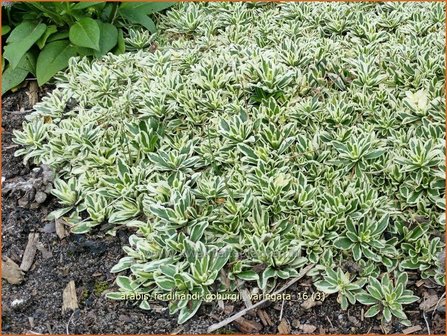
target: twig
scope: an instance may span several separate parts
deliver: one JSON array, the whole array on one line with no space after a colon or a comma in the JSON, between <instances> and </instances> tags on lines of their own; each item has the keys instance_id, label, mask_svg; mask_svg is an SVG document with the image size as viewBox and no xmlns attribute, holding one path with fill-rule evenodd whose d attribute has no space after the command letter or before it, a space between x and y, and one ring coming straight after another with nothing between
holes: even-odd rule
<instances>
[{"instance_id":1,"label":"twig","mask_svg":"<svg viewBox=\"0 0 447 336\"><path fill-rule=\"evenodd\" d=\"M331 328L335 328L334 327L329 317L327 315L326 318L331 326Z\"/></svg>"},{"instance_id":2,"label":"twig","mask_svg":"<svg viewBox=\"0 0 447 336\"><path fill-rule=\"evenodd\" d=\"M260 306L270 300L266 299L263 299L252 306L244 309L230 317L216 324L211 325L207 330L207 333L210 333L225 326L246 314L247 312ZM294 284L299 280L306 275L308 271L312 269L316 265L310 264L301 270L297 277L291 280L278 290L273 293L272 298L285 290Z\"/></svg>"},{"instance_id":3,"label":"twig","mask_svg":"<svg viewBox=\"0 0 447 336\"><path fill-rule=\"evenodd\" d=\"M67 335L71 334L69 332L69 326L71 322L73 315L74 317L75 312L74 310L70 317L66 325L66 333Z\"/></svg>"},{"instance_id":4,"label":"twig","mask_svg":"<svg viewBox=\"0 0 447 336\"><path fill-rule=\"evenodd\" d=\"M428 332L429 336L431 333L431 332L429 324L426 316L425 311L423 311L423 315L426 325Z\"/></svg>"},{"instance_id":5,"label":"twig","mask_svg":"<svg viewBox=\"0 0 447 336\"><path fill-rule=\"evenodd\" d=\"M439 306L440 303L445 296L447 294L444 292L438 301L432 313L432 320L434 317L434 315Z\"/></svg>"},{"instance_id":6,"label":"twig","mask_svg":"<svg viewBox=\"0 0 447 336\"><path fill-rule=\"evenodd\" d=\"M279 319L281 321L283 316L284 304L285 304L285 300L283 297L281 308Z\"/></svg>"},{"instance_id":7,"label":"twig","mask_svg":"<svg viewBox=\"0 0 447 336\"><path fill-rule=\"evenodd\" d=\"M36 110L34 109L29 109L27 110L20 111L15 111L3 110L2 112L13 114L24 114L28 113L33 112Z\"/></svg>"}]
</instances>

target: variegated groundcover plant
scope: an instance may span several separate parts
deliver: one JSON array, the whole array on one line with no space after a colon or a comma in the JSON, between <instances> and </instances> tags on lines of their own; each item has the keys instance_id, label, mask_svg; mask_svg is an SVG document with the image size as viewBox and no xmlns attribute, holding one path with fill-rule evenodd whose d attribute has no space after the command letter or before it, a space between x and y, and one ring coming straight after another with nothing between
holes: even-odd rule
<instances>
[{"instance_id":1,"label":"variegated groundcover plant","mask_svg":"<svg viewBox=\"0 0 447 336\"><path fill-rule=\"evenodd\" d=\"M343 310L358 302L368 306L366 317L382 316L384 323L396 318L409 325L403 306L419 300L408 287L408 271L444 286L443 254L445 223L445 128L444 9L441 3L179 3L161 18L158 37L136 31L125 40L136 52L116 56L110 54L97 61L73 58L66 73L59 75L56 89L40 103L16 136L16 142L24 146L16 153L37 164L46 163L58 173L53 192L62 206L49 217L65 219L75 233L86 233L103 223L116 223L115 229L129 227L132 232L126 254L111 271L120 273L116 280L120 290L107 295L119 300L137 294L174 294L168 309L183 323L194 315L209 293L237 291L237 287L259 288L266 294L286 279L293 278L304 265L317 264L310 273L318 290L336 294ZM346 272L346 263L356 264L356 272ZM140 308L150 309L150 300L141 300ZM188 294L196 294L195 299L188 300Z\"/></svg>"}]
</instances>

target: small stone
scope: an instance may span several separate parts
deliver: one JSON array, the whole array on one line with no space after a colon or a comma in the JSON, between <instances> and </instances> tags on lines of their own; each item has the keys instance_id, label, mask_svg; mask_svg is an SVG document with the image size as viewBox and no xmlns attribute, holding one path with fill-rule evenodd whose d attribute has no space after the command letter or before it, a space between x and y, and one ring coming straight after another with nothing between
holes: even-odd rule
<instances>
[{"instance_id":1,"label":"small stone","mask_svg":"<svg viewBox=\"0 0 447 336\"><path fill-rule=\"evenodd\" d=\"M24 277L24 274L17 264L11 259L7 257L6 258L5 260L2 264L2 278L4 279L11 284L19 284L23 281Z\"/></svg>"},{"instance_id":2,"label":"small stone","mask_svg":"<svg viewBox=\"0 0 447 336\"><path fill-rule=\"evenodd\" d=\"M308 324L302 324L301 326L300 324L299 330L300 328L303 332L304 333L313 333L317 328L316 326Z\"/></svg>"},{"instance_id":3,"label":"small stone","mask_svg":"<svg viewBox=\"0 0 447 336\"><path fill-rule=\"evenodd\" d=\"M54 180L54 174L49 166L45 165L42 165L42 179L44 184L51 184Z\"/></svg>"},{"instance_id":4,"label":"small stone","mask_svg":"<svg viewBox=\"0 0 447 336\"><path fill-rule=\"evenodd\" d=\"M56 231L55 223L56 222L52 221L48 223L40 230L41 232L50 234L51 233L55 233Z\"/></svg>"},{"instance_id":5,"label":"small stone","mask_svg":"<svg viewBox=\"0 0 447 336\"><path fill-rule=\"evenodd\" d=\"M18 202L18 206L22 208L26 208L28 206L29 202L28 198L25 194L25 196L19 199Z\"/></svg>"},{"instance_id":6,"label":"small stone","mask_svg":"<svg viewBox=\"0 0 447 336\"><path fill-rule=\"evenodd\" d=\"M127 315L121 314L118 318L119 320L123 322L129 323L133 320Z\"/></svg>"},{"instance_id":7,"label":"small stone","mask_svg":"<svg viewBox=\"0 0 447 336\"><path fill-rule=\"evenodd\" d=\"M43 193L45 192L39 191L38 191L35 196L35 201L40 204L44 203L47 198L47 194Z\"/></svg>"},{"instance_id":8,"label":"small stone","mask_svg":"<svg viewBox=\"0 0 447 336\"><path fill-rule=\"evenodd\" d=\"M11 302L11 308L18 311L23 309L23 308L27 306L27 303L28 301L24 299L16 299Z\"/></svg>"}]
</instances>

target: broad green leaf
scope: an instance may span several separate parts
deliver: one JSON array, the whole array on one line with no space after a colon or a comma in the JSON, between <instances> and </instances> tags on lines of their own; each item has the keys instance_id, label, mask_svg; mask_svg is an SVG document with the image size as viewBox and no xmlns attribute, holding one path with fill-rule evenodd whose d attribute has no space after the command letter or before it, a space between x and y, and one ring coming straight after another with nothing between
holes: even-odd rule
<instances>
[{"instance_id":1,"label":"broad green leaf","mask_svg":"<svg viewBox=\"0 0 447 336\"><path fill-rule=\"evenodd\" d=\"M74 10L79 10L95 6L99 4L101 4L104 2L80 2L76 4L73 7Z\"/></svg>"},{"instance_id":2,"label":"broad green leaf","mask_svg":"<svg viewBox=\"0 0 447 336\"><path fill-rule=\"evenodd\" d=\"M17 67L18 64L27 51L33 46L44 33L47 26L42 23L37 25L29 32L27 36L23 37L22 39L18 39L16 35L11 39L7 39L14 42L9 42L4 48L4 56L9 62L13 69ZM20 27L20 25L12 31L10 37L13 36L14 30Z\"/></svg>"},{"instance_id":3,"label":"broad green leaf","mask_svg":"<svg viewBox=\"0 0 447 336\"><path fill-rule=\"evenodd\" d=\"M54 25L49 25L51 26L47 26L45 33L42 35L36 43L39 48L42 49L45 45L49 37L57 32L57 27Z\"/></svg>"},{"instance_id":4,"label":"broad green leaf","mask_svg":"<svg viewBox=\"0 0 447 336\"><path fill-rule=\"evenodd\" d=\"M138 9L120 8L119 11L120 15L125 19L131 22L132 23L141 25L151 32L152 33L156 32L156 28L155 24L151 18L146 14Z\"/></svg>"},{"instance_id":5,"label":"broad green leaf","mask_svg":"<svg viewBox=\"0 0 447 336\"><path fill-rule=\"evenodd\" d=\"M55 41L61 40L68 39L69 35L69 32L67 31L63 31L55 33L48 37L47 41L45 42L49 43Z\"/></svg>"},{"instance_id":6,"label":"broad green leaf","mask_svg":"<svg viewBox=\"0 0 447 336\"><path fill-rule=\"evenodd\" d=\"M23 56L18 65L14 70L11 66L8 66L2 74L2 94L22 83L26 78L29 72L35 73L35 58L32 52L28 52Z\"/></svg>"},{"instance_id":7,"label":"broad green leaf","mask_svg":"<svg viewBox=\"0 0 447 336\"><path fill-rule=\"evenodd\" d=\"M137 10L145 14L150 14L161 11L174 5L176 3L174 2L123 2L120 7L120 10L126 9L127 10Z\"/></svg>"},{"instance_id":8,"label":"broad green leaf","mask_svg":"<svg viewBox=\"0 0 447 336\"><path fill-rule=\"evenodd\" d=\"M76 56L76 52L74 47L67 41L56 41L47 44L38 56L36 70L36 74L37 80L39 85L43 85L55 75L59 71L64 69L68 66L68 62L71 57Z\"/></svg>"},{"instance_id":9,"label":"broad green leaf","mask_svg":"<svg viewBox=\"0 0 447 336\"><path fill-rule=\"evenodd\" d=\"M109 23L105 23L98 21L97 22L100 28L99 50L95 52L95 56L98 57L104 55L115 47L117 43L118 39L118 32L117 28L113 25Z\"/></svg>"},{"instance_id":10,"label":"broad green leaf","mask_svg":"<svg viewBox=\"0 0 447 336\"><path fill-rule=\"evenodd\" d=\"M96 21L90 18L83 18L75 23L70 29L69 34L69 38L72 43L78 46L83 47L99 50L100 46L99 44L100 38L100 28Z\"/></svg>"}]
</instances>

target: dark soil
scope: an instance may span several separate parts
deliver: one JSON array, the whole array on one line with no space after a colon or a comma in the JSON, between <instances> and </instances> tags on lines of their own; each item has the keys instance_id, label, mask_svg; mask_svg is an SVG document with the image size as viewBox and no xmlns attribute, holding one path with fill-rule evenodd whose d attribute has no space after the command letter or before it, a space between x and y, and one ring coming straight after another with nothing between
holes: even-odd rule
<instances>
[{"instance_id":1,"label":"dark soil","mask_svg":"<svg viewBox=\"0 0 447 336\"><path fill-rule=\"evenodd\" d=\"M2 332L11 334L36 333L65 334L101 334L179 333L183 334L206 333L207 327L242 309L243 304L226 302L226 314L215 304L202 306L196 316L182 326L176 323L176 316L170 316L164 303L154 302L154 310L144 311L128 303L108 300L104 296L104 291L113 290L115 275L108 271L124 254L121 247L126 244L129 232L119 231L115 237L100 232L90 235L71 235L62 240L55 234L54 223L45 221L46 215L58 205L50 195L43 204L33 203L18 205L23 193L13 192L2 198L2 257L8 257L20 264L30 232L40 232L39 240L45 248L45 253L38 251L31 269L26 273L24 281L19 285L12 285L2 279ZM291 333L303 333L303 325L313 334L332 333L343 334L384 333L402 333L403 326L395 323L382 330L378 319L362 319L362 305L351 306L347 311L341 311L335 296L331 295L320 304L309 309L301 307L302 300L294 301L274 302L263 308L274 325L262 327L257 333L278 333L279 315L289 323ZM2 142L3 176L6 183L16 180L27 180L32 176L34 167L23 165L22 159L12 156L17 148L12 141L12 130L21 128L26 113L12 113L10 112L30 109L26 88L3 97L2 125L3 129ZM422 327L416 333L429 334L428 325L432 334L445 334L445 309L426 313L426 322L417 302L405 309L413 324ZM62 313L62 292L71 279L76 283L79 309L74 312ZM437 294L440 298L445 288L428 284L414 288L417 295ZM287 292L292 294L313 292L309 279L303 279L299 286L291 287ZM217 333L241 333L233 324L221 329ZM252 312L244 317L260 323L259 317ZM13 300L23 300L22 304L12 307Z\"/></svg>"}]
</instances>

